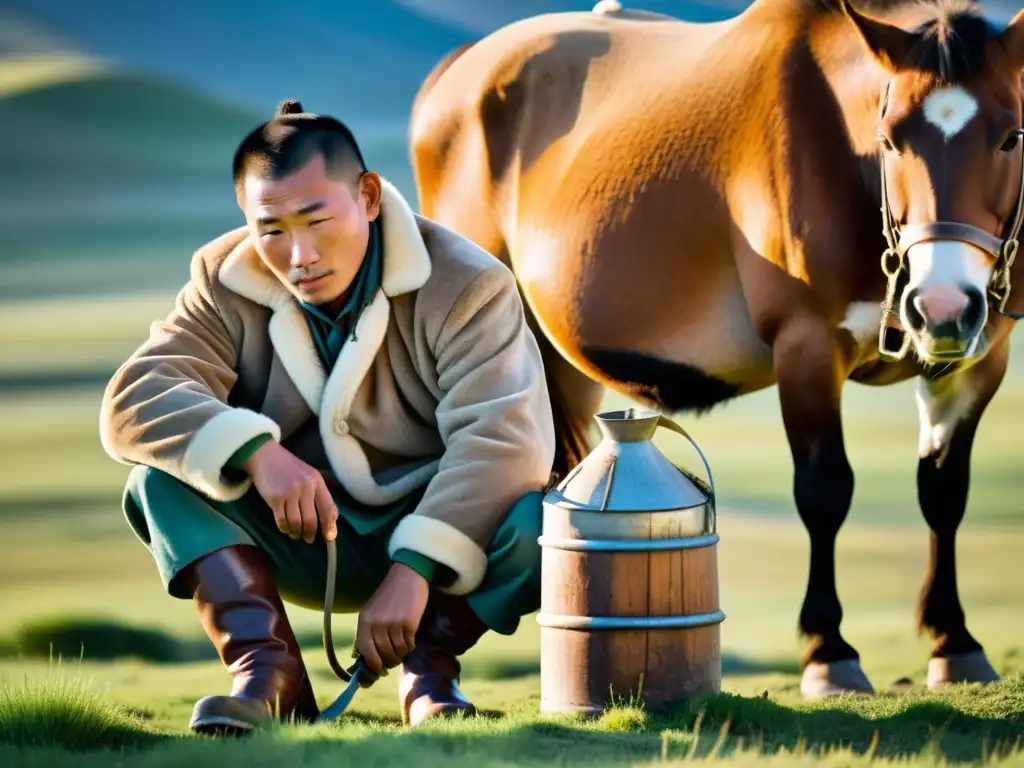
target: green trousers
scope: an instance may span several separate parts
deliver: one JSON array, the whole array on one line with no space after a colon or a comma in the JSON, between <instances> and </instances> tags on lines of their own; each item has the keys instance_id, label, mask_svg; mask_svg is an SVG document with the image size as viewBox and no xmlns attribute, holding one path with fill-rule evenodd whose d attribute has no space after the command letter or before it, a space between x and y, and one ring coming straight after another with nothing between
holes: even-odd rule
<instances>
[{"instance_id":1,"label":"green trousers","mask_svg":"<svg viewBox=\"0 0 1024 768\"><path fill-rule=\"evenodd\" d=\"M165 589L174 598L191 599L175 578L188 564L219 549L234 545L255 545L264 552L283 601L322 611L327 569L325 542L319 534L312 544L294 539L278 530L272 512L254 489L236 502L214 502L164 472L139 465L131 470L123 497L123 510L131 527L152 554ZM515 504L498 529L487 550L487 569L481 585L466 597L472 609L489 628L501 634L515 633L521 617L540 608L541 550L537 540L542 528L542 493L528 493ZM399 521L416 507L421 491L385 507L366 507L340 491L333 494L339 510L334 613L357 613L379 585L392 565L387 552L387 540Z\"/></svg>"}]
</instances>

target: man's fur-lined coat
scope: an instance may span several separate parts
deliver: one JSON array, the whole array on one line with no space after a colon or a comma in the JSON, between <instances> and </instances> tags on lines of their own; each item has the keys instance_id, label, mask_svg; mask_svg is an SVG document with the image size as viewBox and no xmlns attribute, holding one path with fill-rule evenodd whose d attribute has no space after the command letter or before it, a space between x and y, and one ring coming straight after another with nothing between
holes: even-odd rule
<instances>
[{"instance_id":1,"label":"man's fur-lined coat","mask_svg":"<svg viewBox=\"0 0 1024 768\"><path fill-rule=\"evenodd\" d=\"M385 504L426 485L419 507L400 522L389 541L389 552L409 548L453 569L458 577L445 591L467 594L479 585L486 567L485 550L500 521L523 494L546 486L554 457L554 429L540 353L529 329L513 274L489 254L457 234L414 213L396 189L385 180L381 208L384 251L382 285L343 348L332 372L325 374L297 299L288 287L266 269L242 227L203 246L192 258L191 276L167 318L152 325L148 339L117 371L103 394L100 438L107 453L122 463L149 465L172 475L213 500L236 500L250 488L251 480L232 482L221 471L227 459L250 439L268 431L306 462L333 475L356 500L371 505Z\"/></svg>"}]
</instances>

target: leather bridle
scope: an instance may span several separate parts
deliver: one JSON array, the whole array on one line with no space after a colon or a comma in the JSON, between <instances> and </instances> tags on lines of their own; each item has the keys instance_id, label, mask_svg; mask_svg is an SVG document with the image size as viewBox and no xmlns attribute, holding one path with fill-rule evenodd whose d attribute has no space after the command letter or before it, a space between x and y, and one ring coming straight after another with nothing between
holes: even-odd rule
<instances>
[{"instance_id":1,"label":"leather bridle","mask_svg":"<svg viewBox=\"0 0 1024 768\"><path fill-rule=\"evenodd\" d=\"M1004 310L1011 291L1010 272L1018 251L1020 230L1024 219L1024 128L1018 128L1010 134L1021 138L1022 163L1021 178L1015 211L1002 238L978 227L960 222L935 222L911 225L901 229L896 222L889 206L884 158L884 148L880 151L879 170L881 185L881 208L884 235L888 246L881 256L881 267L888 280L886 295L882 305L882 316L878 344L881 357L890 362L902 360L909 349L910 339L894 310L899 279L906 266L905 255L913 245L932 240L960 241L981 249L992 256L995 264L988 288L988 295L1000 314L1016 320L1024 318L1024 314L1011 313ZM888 336L900 334L904 337L898 348L887 347ZM888 103L889 89L888 84L878 113L880 121Z\"/></svg>"}]
</instances>

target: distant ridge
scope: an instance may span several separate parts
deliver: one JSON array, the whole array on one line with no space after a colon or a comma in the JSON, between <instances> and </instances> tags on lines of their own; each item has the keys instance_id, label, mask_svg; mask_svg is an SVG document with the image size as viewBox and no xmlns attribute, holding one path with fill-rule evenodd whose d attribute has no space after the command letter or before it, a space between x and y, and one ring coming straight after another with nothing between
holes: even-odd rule
<instances>
[{"instance_id":1,"label":"distant ridge","mask_svg":"<svg viewBox=\"0 0 1024 768\"><path fill-rule=\"evenodd\" d=\"M96 59L72 53L58 54L39 54L0 55L0 99L12 97L22 92L40 89L56 84L66 84L80 80L94 78L106 69L106 64Z\"/></svg>"},{"instance_id":2,"label":"distant ridge","mask_svg":"<svg viewBox=\"0 0 1024 768\"><path fill-rule=\"evenodd\" d=\"M0 188L0 298L176 290L188 277L189 256L204 242L244 222L230 181L230 159L239 139L267 116L257 110L151 74L118 70L86 57L0 57L0 173L6 181ZM397 185L415 203L404 142L404 123L359 135L368 162Z\"/></svg>"},{"instance_id":3,"label":"distant ridge","mask_svg":"<svg viewBox=\"0 0 1024 768\"><path fill-rule=\"evenodd\" d=\"M178 287L187 277L189 255L204 241L241 222L230 182L230 156L239 138L259 121L251 111L150 75L114 70L83 57L0 57L0 168L6 182L0 187L0 298L98 292L130 292Z\"/></svg>"}]
</instances>

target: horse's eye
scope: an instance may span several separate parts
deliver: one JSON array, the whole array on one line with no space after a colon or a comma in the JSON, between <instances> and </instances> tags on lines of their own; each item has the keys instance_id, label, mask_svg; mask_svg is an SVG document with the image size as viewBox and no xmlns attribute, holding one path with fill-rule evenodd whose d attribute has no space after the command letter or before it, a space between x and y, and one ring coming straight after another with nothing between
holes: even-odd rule
<instances>
[{"instance_id":1,"label":"horse's eye","mask_svg":"<svg viewBox=\"0 0 1024 768\"><path fill-rule=\"evenodd\" d=\"M1013 151L1024 134L1024 129L1014 129L1006 138L999 148L1001 152L1005 152L1007 153Z\"/></svg>"}]
</instances>

